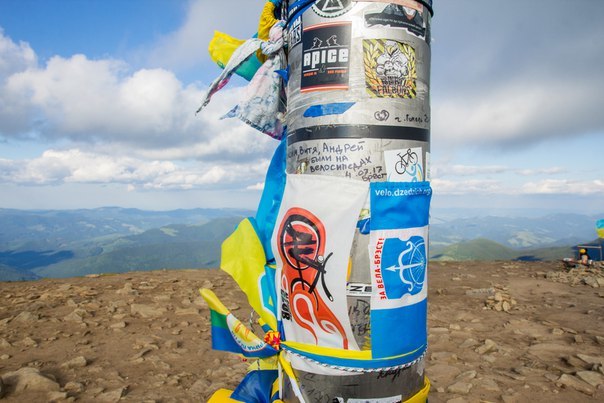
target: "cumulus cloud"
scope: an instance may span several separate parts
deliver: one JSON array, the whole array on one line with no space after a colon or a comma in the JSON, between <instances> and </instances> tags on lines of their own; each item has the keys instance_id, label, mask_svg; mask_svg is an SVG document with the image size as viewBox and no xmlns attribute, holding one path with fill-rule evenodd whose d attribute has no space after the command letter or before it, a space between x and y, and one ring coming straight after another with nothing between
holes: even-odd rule
<instances>
[{"instance_id":1,"label":"cumulus cloud","mask_svg":"<svg viewBox=\"0 0 604 403\"><path fill-rule=\"evenodd\" d=\"M563 173L567 172L567 169L562 167L547 167L549 168L531 169L524 169L516 170L515 173L522 176L546 175L554 175Z\"/></svg>"},{"instance_id":2,"label":"cumulus cloud","mask_svg":"<svg viewBox=\"0 0 604 403\"><path fill-rule=\"evenodd\" d=\"M28 43L24 42L14 43L9 37L5 36L2 27L0 27L0 82L15 72L22 71L37 65L37 58L35 53Z\"/></svg>"},{"instance_id":3,"label":"cumulus cloud","mask_svg":"<svg viewBox=\"0 0 604 403\"><path fill-rule=\"evenodd\" d=\"M604 130L604 118L597 110L604 102L604 81L594 82L588 79L576 78L571 82L547 77L530 80L519 77L515 82L495 83L478 94L466 94L464 99L454 96L445 97L438 102L434 109L434 123L433 130L437 139L450 143L465 142L475 144L530 144L546 138L586 134Z\"/></svg>"},{"instance_id":4,"label":"cumulus cloud","mask_svg":"<svg viewBox=\"0 0 604 403\"><path fill-rule=\"evenodd\" d=\"M454 164L455 165L439 165L435 164L432 168L432 173L435 177L458 176L472 176L484 174L502 174L509 171L509 167L498 165L483 165L479 166Z\"/></svg>"},{"instance_id":5,"label":"cumulus cloud","mask_svg":"<svg viewBox=\"0 0 604 403\"><path fill-rule=\"evenodd\" d=\"M244 39L252 36L257 31L257 18L249 16L259 16L265 0L250 0L240 1L231 5L217 6L217 2L210 0L196 0L190 2L184 23L176 30L164 36L157 41L148 52L147 60L150 64L165 67L173 70L187 68L194 66L209 60L207 49L208 44L215 30L220 30L236 37ZM233 7L238 9L233 13Z\"/></svg>"},{"instance_id":6,"label":"cumulus cloud","mask_svg":"<svg viewBox=\"0 0 604 403\"><path fill-rule=\"evenodd\" d=\"M119 183L128 184L131 189L190 189L199 188L209 185L226 185L240 183L244 188L246 183L257 181L268 165L268 161L264 161L251 168L246 164L238 164L234 163L217 165L209 163L201 162L178 165L172 161L146 160L122 156L113 156L84 151L79 149L47 150L39 157L27 160L18 160L0 159L0 183L7 183L33 185L56 185L66 183Z\"/></svg>"},{"instance_id":7,"label":"cumulus cloud","mask_svg":"<svg viewBox=\"0 0 604 403\"><path fill-rule=\"evenodd\" d=\"M219 119L238 102L240 88L226 89L215 95L208 107L198 115L194 114L205 89L194 85L184 86L171 71L159 68L133 71L124 61L110 59L92 60L81 54L66 58L54 56L42 66L37 65L35 55L27 43L18 45L3 35L0 39L0 60L11 65L2 70L9 72L0 83L0 135L0 139L41 139L51 141L69 141L83 147L95 145L145 158L188 159L193 158L218 161L260 160L268 157L275 145L273 141L236 119ZM4 57L5 52L14 57Z\"/></svg>"},{"instance_id":8,"label":"cumulus cloud","mask_svg":"<svg viewBox=\"0 0 604 403\"><path fill-rule=\"evenodd\" d=\"M251 185L248 186L247 185L246 190L258 190L260 191L264 189L265 183L263 182L258 182L258 183Z\"/></svg>"},{"instance_id":9,"label":"cumulus cloud","mask_svg":"<svg viewBox=\"0 0 604 403\"><path fill-rule=\"evenodd\" d=\"M489 179L450 180L435 178L430 182L435 194L442 195L457 195L480 194L509 194L514 191L506 187L502 181Z\"/></svg>"},{"instance_id":10,"label":"cumulus cloud","mask_svg":"<svg viewBox=\"0 0 604 403\"><path fill-rule=\"evenodd\" d=\"M604 181L600 180L586 180L586 181L562 179L547 179L539 181L532 181L521 184L517 186L513 186L504 181L489 179L449 180L448 179L433 179L431 183L435 194L440 195L534 195L542 194L549 195L580 195L584 196L593 195L604 195Z\"/></svg>"},{"instance_id":11,"label":"cumulus cloud","mask_svg":"<svg viewBox=\"0 0 604 403\"><path fill-rule=\"evenodd\" d=\"M523 185L522 192L526 194L561 194L584 195L604 195L604 180L581 181L564 179L547 179L536 182L529 182Z\"/></svg>"},{"instance_id":12,"label":"cumulus cloud","mask_svg":"<svg viewBox=\"0 0 604 403\"><path fill-rule=\"evenodd\" d=\"M457 18L435 20L434 27L433 90L432 104L433 108L432 131L434 141L451 145L504 146L529 146L551 138L575 137L604 131L604 116L598 111L604 100L604 41L594 39L604 37L604 26L600 22L604 16L604 2L592 2L585 4L584 18L574 18L568 12L568 2L561 0L515 4L460 0L455 2L444 2L438 6L443 16L453 11ZM513 11L513 19L501 17ZM465 9L472 9L472 13L458 13Z\"/></svg>"}]
</instances>

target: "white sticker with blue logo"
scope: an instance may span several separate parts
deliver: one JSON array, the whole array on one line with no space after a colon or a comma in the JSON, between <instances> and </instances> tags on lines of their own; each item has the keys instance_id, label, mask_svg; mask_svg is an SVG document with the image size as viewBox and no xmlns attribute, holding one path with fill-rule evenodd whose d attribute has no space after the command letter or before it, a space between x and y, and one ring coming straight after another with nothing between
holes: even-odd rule
<instances>
[{"instance_id":1,"label":"white sticker with blue logo","mask_svg":"<svg viewBox=\"0 0 604 403\"><path fill-rule=\"evenodd\" d=\"M424 180L422 149L421 147L390 150L384 151L384 158L387 174L387 181L396 182L418 182Z\"/></svg>"},{"instance_id":2,"label":"white sticker with blue logo","mask_svg":"<svg viewBox=\"0 0 604 403\"><path fill-rule=\"evenodd\" d=\"M426 276L427 262L427 246L428 226L423 227L391 230L381 230L371 231L370 253L372 280L372 309L384 309L408 306L420 302L427 297L427 280Z\"/></svg>"}]
</instances>

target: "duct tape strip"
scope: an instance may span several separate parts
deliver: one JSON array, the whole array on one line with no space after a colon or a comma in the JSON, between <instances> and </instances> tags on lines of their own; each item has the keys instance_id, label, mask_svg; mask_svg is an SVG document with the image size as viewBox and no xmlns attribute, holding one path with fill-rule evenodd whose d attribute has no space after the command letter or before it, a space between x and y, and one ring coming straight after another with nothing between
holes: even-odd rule
<instances>
[{"instance_id":1,"label":"duct tape strip","mask_svg":"<svg viewBox=\"0 0 604 403\"><path fill-rule=\"evenodd\" d=\"M212 395L208 401L208 403L239 403L240 401L231 398L232 390L222 388L218 390ZM431 384L428 378L424 376L424 383L423 388L414 395L408 399L402 403L423 403L427 402L429 392ZM281 403L283 400L276 400L275 403ZM365 398L361 401L367 401Z\"/></svg>"},{"instance_id":2,"label":"duct tape strip","mask_svg":"<svg viewBox=\"0 0 604 403\"><path fill-rule=\"evenodd\" d=\"M339 115L344 113L350 109L355 103L353 102L341 102L339 103L332 103L320 105L314 105L307 108L304 112L303 117L317 117L329 115Z\"/></svg>"},{"instance_id":3,"label":"duct tape strip","mask_svg":"<svg viewBox=\"0 0 604 403\"><path fill-rule=\"evenodd\" d=\"M290 22L294 20L298 16L315 3L321 2L321 0L296 0L288 7L287 12L288 19L287 20L287 24L289 27ZM435 15L434 14L433 7L433 0L414 0L417 2L425 6L429 11L431 16ZM370 0L366 1L380 1L386 3L396 3L396 1ZM345 0L339 4L343 9L346 2L350 3L350 0ZM324 1L325 3L329 3L328 1Z\"/></svg>"},{"instance_id":4,"label":"duct tape strip","mask_svg":"<svg viewBox=\"0 0 604 403\"><path fill-rule=\"evenodd\" d=\"M365 0L363 1L370 2L379 2L393 4L404 5L405 2L414 1L421 4L427 8L432 16L434 15L433 8L433 1L431 0ZM308 1L310 0L305 0Z\"/></svg>"},{"instance_id":5,"label":"duct tape strip","mask_svg":"<svg viewBox=\"0 0 604 403\"><path fill-rule=\"evenodd\" d=\"M305 10L313 4L315 0L295 0L288 8L288 23L294 19L297 15Z\"/></svg>"},{"instance_id":6,"label":"duct tape strip","mask_svg":"<svg viewBox=\"0 0 604 403\"><path fill-rule=\"evenodd\" d=\"M407 140L429 142L430 132L428 129L413 127L389 126L381 126L341 125L325 125L323 126L315 126L299 129L294 131L288 135L287 141L289 145L302 141L338 138L367 138L384 139Z\"/></svg>"},{"instance_id":7,"label":"duct tape strip","mask_svg":"<svg viewBox=\"0 0 604 403\"><path fill-rule=\"evenodd\" d=\"M370 373L375 372L390 371L408 368L416 364L424 359L427 351L427 343L421 353L421 354L411 361L409 362L398 365L381 367L357 367L337 365L321 362L307 355L294 350L282 344L283 349L290 354L313 363L313 364L328 368L354 373Z\"/></svg>"}]
</instances>

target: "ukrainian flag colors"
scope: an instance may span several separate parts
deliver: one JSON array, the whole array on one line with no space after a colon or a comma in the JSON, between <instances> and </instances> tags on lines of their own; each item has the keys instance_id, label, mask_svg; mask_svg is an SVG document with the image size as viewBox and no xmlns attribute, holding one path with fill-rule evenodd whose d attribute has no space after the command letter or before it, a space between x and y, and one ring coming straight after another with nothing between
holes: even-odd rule
<instances>
[{"instance_id":1,"label":"ukrainian flag colors","mask_svg":"<svg viewBox=\"0 0 604 403\"><path fill-rule=\"evenodd\" d=\"M221 269L231 275L246 295L251 306L265 323L272 329L277 329L274 285L271 277L267 275L267 271L272 275L273 269L265 268L266 262L266 255L251 218L242 221L237 228L222 244Z\"/></svg>"},{"instance_id":2,"label":"ukrainian flag colors","mask_svg":"<svg viewBox=\"0 0 604 403\"><path fill-rule=\"evenodd\" d=\"M599 237L600 238L604 238L604 219L601 219L596 222L596 230Z\"/></svg>"},{"instance_id":3,"label":"ukrainian flag colors","mask_svg":"<svg viewBox=\"0 0 604 403\"><path fill-rule=\"evenodd\" d=\"M259 338L233 315L228 310L220 301L212 291L207 289L203 289L199 292L209 305L211 313L212 341L212 348L218 350L231 352L244 355L246 357L261 358L273 356L277 354L277 350L272 347Z\"/></svg>"}]
</instances>

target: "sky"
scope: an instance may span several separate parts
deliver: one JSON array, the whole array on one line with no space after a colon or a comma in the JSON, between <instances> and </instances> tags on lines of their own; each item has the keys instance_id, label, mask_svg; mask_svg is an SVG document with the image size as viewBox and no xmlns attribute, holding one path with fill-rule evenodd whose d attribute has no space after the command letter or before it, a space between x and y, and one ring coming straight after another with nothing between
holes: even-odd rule
<instances>
[{"instance_id":1,"label":"sky","mask_svg":"<svg viewBox=\"0 0 604 403\"><path fill-rule=\"evenodd\" d=\"M234 119L218 119L234 106L246 81L237 78L215 96L202 114L194 115L203 93L221 70L208 57L207 46L215 29L240 38L250 38L255 32L263 0L233 0L228 3L204 0L0 0L0 208L39 209L66 209L117 206L156 210L203 207L240 207L256 209L266 170L277 142ZM432 24L431 106L432 110L431 132L433 209L461 208L496 213L511 211L604 213L604 2L600 0L482 0L435 0Z\"/></svg>"}]
</instances>

